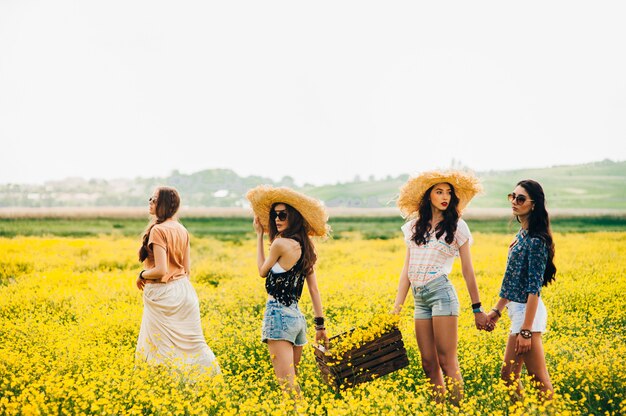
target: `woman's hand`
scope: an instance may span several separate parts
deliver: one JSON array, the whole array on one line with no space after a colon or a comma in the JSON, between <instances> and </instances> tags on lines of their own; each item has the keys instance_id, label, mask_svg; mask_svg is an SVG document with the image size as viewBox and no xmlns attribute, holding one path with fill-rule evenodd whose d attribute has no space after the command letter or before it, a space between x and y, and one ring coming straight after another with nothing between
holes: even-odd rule
<instances>
[{"instance_id":1,"label":"woman's hand","mask_svg":"<svg viewBox=\"0 0 626 416\"><path fill-rule=\"evenodd\" d=\"M137 288L140 290L143 290L145 285L145 280L139 277L138 277L136 281Z\"/></svg>"},{"instance_id":2,"label":"woman's hand","mask_svg":"<svg viewBox=\"0 0 626 416\"><path fill-rule=\"evenodd\" d=\"M315 339L316 343L321 344L323 345L325 349L329 349L329 342L327 334L325 329L318 329L320 330L316 330Z\"/></svg>"},{"instance_id":3,"label":"woman's hand","mask_svg":"<svg viewBox=\"0 0 626 416\"><path fill-rule=\"evenodd\" d=\"M522 337L519 333L516 338L516 342L515 351L517 355L521 355L531 350L532 341L531 343L532 338L528 338L528 339Z\"/></svg>"},{"instance_id":4,"label":"woman's hand","mask_svg":"<svg viewBox=\"0 0 626 416\"><path fill-rule=\"evenodd\" d=\"M401 313L402 309L402 305L394 305L390 312L390 314L395 315L399 315Z\"/></svg>"},{"instance_id":5,"label":"woman's hand","mask_svg":"<svg viewBox=\"0 0 626 416\"><path fill-rule=\"evenodd\" d=\"M486 325L486 329L489 333L490 332L495 328L497 322L500 317L496 312L492 310L487 315L487 316L488 321Z\"/></svg>"},{"instance_id":6,"label":"woman's hand","mask_svg":"<svg viewBox=\"0 0 626 416\"><path fill-rule=\"evenodd\" d=\"M263 235L264 231L258 216L255 215L253 221L253 226L257 236L262 235Z\"/></svg>"},{"instance_id":7,"label":"woman's hand","mask_svg":"<svg viewBox=\"0 0 626 416\"><path fill-rule=\"evenodd\" d=\"M478 313L474 313L475 323L477 329L480 330L489 330L488 323L489 325L490 321L486 313L482 311Z\"/></svg>"}]
</instances>

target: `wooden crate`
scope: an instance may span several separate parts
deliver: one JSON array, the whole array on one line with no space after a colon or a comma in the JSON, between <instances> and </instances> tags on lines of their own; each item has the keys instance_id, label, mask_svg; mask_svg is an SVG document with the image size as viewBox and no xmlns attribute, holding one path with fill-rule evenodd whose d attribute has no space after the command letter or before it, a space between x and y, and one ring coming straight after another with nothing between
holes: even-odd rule
<instances>
[{"instance_id":1,"label":"wooden crate","mask_svg":"<svg viewBox=\"0 0 626 416\"><path fill-rule=\"evenodd\" d=\"M409 362L399 329L395 328L372 341L367 342L358 348L348 351L340 359L326 354L326 349L320 345L315 345L314 350L316 361L325 382L338 390L356 385L390 373L407 366ZM345 332L329 339L331 351L333 342L351 333Z\"/></svg>"}]
</instances>

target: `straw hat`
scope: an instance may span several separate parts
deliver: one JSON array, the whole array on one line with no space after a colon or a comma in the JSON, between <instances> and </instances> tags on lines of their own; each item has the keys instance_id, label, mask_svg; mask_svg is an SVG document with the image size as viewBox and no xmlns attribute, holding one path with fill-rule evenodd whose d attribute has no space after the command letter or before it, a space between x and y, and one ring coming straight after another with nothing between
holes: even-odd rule
<instances>
[{"instance_id":1,"label":"straw hat","mask_svg":"<svg viewBox=\"0 0 626 416\"><path fill-rule=\"evenodd\" d=\"M459 198L458 209L459 213L464 209L473 197L482 191L482 187L478 178L471 173L459 171L452 170L448 171L430 171L424 172L408 181L401 187L397 205L404 217L409 217L417 213L420 202L427 190L432 186L439 183L448 183L453 186L455 194Z\"/></svg>"},{"instance_id":2,"label":"straw hat","mask_svg":"<svg viewBox=\"0 0 626 416\"><path fill-rule=\"evenodd\" d=\"M328 217L326 209L320 201L314 198L310 197L286 187L275 187L267 185L260 185L248 191L246 195L256 216L258 216L265 231L269 231L269 218L271 206L275 203L282 203L290 205L300 213L304 218L307 231L310 236L318 236L323 237L328 236L331 228L327 225Z\"/></svg>"}]
</instances>

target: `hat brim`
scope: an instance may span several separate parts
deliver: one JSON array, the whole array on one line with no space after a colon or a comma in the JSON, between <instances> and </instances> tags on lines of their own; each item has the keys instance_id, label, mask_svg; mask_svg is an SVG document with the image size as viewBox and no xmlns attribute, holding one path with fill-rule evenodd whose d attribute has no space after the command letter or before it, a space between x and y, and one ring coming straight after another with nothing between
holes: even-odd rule
<instances>
[{"instance_id":1,"label":"hat brim","mask_svg":"<svg viewBox=\"0 0 626 416\"><path fill-rule=\"evenodd\" d=\"M455 194L459 199L459 203L457 208L460 214L465 209L474 196L482 192L482 187L478 178L471 173L460 171L427 171L409 180L401 187L399 196L397 202L398 207L405 218L413 216L418 212L419 205L427 190L434 185L441 183L448 183L453 186Z\"/></svg>"},{"instance_id":2,"label":"hat brim","mask_svg":"<svg viewBox=\"0 0 626 416\"><path fill-rule=\"evenodd\" d=\"M267 185L262 185L249 190L245 197L249 200L254 214L258 217L265 231L269 231L269 218L271 206L276 203L282 203L287 204L294 208L303 216L308 235L313 236L325 237L329 235L330 231L328 224L328 215L326 209L322 203L318 200L286 187L275 187Z\"/></svg>"}]
</instances>

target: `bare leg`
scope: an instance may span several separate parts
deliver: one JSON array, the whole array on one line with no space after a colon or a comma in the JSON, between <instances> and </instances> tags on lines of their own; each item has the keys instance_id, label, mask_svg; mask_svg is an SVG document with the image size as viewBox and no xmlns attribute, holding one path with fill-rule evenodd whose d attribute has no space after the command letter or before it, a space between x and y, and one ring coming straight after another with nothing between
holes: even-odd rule
<instances>
[{"instance_id":1,"label":"bare leg","mask_svg":"<svg viewBox=\"0 0 626 416\"><path fill-rule=\"evenodd\" d=\"M298 366L301 359L303 348L302 346L293 346L293 358L295 374L297 375L298 373Z\"/></svg>"},{"instance_id":2,"label":"bare leg","mask_svg":"<svg viewBox=\"0 0 626 416\"><path fill-rule=\"evenodd\" d=\"M518 400L522 398L523 391L520 381L520 375L523 362L522 356L517 355L515 350L516 339L517 335L509 335L505 351L503 365L501 371L501 379L509 386L515 386L515 394L513 397L514 400Z\"/></svg>"},{"instance_id":3,"label":"bare leg","mask_svg":"<svg viewBox=\"0 0 626 416\"><path fill-rule=\"evenodd\" d=\"M448 385L448 390L450 401L454 405L458 406L463 397L463 380L460 371L457 352L458 338L458 317L454 316L439 316L433 318L433 323L434 335L439 364Z\"/></svg>"},{"instance_id":4,"label":"bare leg","mask_svg":"<svg viewBox=\"0 0 626 416\"><path fill-rule=\"evenodd\" d=\"M274 370L282 389L292 397L297 400L301 399L301 393L300 388L296 380L296 373L294 359L295 353L293 344L287 341L281 340L268 340L268 347ZM300 354L302 349L300 348Z\"/></svg>"},{"instance_id":5,"label":"bare leg","mask_svg":"<svg viewBox=\"0 0 626 416\"><path fill-rule=\"evenodd\" d=\"M442 402L445 394L445 386L441 369L439 363L433 327L433 321L430 319L415 319L415 332L422 362L422 366L426 375L429 379L432 386L433 397L436 402Z\"/></svg>"},{"instance_id":6,"label":"bare leg","mask_svg":"<svg viewBox=\"0 0 626 416\"><path fill-rule=\"evenodd\" d=\"M539 390L542 392L542 397L549 400L553 398L553 389L545 361L545 356L540 332L533 332L532 339L531 349L522 356L528 373L538 385Z\"/></svg>"}]
</instances>

